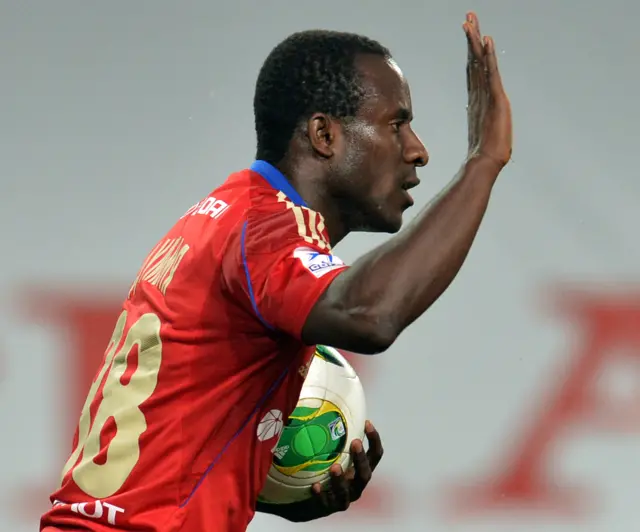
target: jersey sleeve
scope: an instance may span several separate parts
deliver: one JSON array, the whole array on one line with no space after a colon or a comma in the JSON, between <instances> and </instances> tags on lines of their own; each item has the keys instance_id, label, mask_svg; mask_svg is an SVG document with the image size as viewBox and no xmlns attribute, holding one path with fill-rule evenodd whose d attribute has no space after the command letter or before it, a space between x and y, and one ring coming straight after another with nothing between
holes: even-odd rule
<instances>
[{"instance_id":1,"label":"jersey sleeve","mask_svg":"<svg viewBox=\"0 0 640 532\"><path fill-rule=\"evenodd\" d=\"M316 302L334 279L348 267L342 260L332 253L318 225L319 215L311 210L300 208L297 213L287 210L267 214L250 216L241 226L239 238L234 239L237 249L229 255L234 256L235 260L227 262L224 273L227 283L235 287L234 293L241 298L249 311L268 329L281 331L299 339L307 317Z\"/></svg>"}]
</instances>

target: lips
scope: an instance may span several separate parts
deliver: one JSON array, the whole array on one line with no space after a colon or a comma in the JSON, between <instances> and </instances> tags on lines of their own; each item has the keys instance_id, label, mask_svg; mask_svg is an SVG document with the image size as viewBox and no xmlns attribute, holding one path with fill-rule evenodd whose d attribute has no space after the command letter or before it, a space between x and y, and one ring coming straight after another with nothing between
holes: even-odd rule
<instances>
[{"instance_id":1,"label":"lips","mask_svg":"<svg viewBox=\"0 0 640 532\"><path fill-rule=\"evenodd\" d=\"M406 204L407 203L409 207L414 205L414 200L413 198L406 189L402 189L402 193L406 200Z\"/></svg>"},{"instance_id":2,"label":"lips","mask_svg":"<svg viewBox=\"0 0 640 532\"><path fill-rule=\"evenodd\" d=\"M418 175L413 174L402 180L402 188L405 190L409 190L419 185L420 183L420 179L416 176Z\"/></svg>"},{"instance_id":3,"label":"lips","mask_svg":"<svg viewBox=\"0 0 640 532\"><path fill-rule=\"evenodd\" d=\"M403 180L401 186L402 192L406 199L409 206L414 206L414 201L413 197L409 194L408 190L412 189L420 184L420 179L414 174L409 176Z\"/></svg>"}]
</instances>

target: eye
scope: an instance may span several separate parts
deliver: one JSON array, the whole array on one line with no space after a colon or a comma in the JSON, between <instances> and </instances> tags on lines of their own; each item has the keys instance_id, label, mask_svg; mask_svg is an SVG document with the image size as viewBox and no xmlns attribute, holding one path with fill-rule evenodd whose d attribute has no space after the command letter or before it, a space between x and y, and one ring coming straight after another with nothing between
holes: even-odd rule
<instances>
[{"instance_id":1,"label":"eye","mask_svg":"<svg viewBox=\"0 0 640 532\"><path fill-rule=\"evenodd\" d=\"M403 122L395 122L391 124L392 130L395 132L400 132L401 127L403 124Z\"/></svg>"}]
</instances>

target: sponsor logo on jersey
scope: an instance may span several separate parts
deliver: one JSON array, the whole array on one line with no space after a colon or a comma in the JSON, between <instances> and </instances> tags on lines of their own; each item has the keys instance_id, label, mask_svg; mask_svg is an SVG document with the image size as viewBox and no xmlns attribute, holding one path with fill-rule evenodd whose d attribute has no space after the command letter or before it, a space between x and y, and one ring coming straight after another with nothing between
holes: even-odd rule
<instances>
[{"instance_id":1,"label":"sponsor logo on jersey","mask_svg":"<svg viewBox=\"0 0 640 532\"><path fill-rule=\"evenodd\" d=\"M331 271L344 266L344 262L336 256L331 254L325 254L308 247L299 247L294 250L293 255L294 257L299 259L305 268L312 273L315 277L320 278Z\"/></svg>"},{"instance_id":2,"label":"sponsor logo on jersey","mask_svg":"<svg viewBox=\"0 0 640 532\"><path fill-rule=\"evenodd\" d=\"M114 526L118 524L118 515L126 513L124 509L104 501L97 500L85 502L69 504L58 500L53 501L53 507L58 509L62 508L69 509L73 513L95 520L102 521Z\"/></svg>"}]
</instances>

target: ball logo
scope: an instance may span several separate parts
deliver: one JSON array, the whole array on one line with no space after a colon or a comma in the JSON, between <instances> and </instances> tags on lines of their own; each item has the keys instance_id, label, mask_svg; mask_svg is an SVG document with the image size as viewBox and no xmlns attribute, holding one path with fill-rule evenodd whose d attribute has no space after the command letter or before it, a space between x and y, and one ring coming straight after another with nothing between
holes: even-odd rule
<instances>
[{"instance_id":1,"label":"ball logo","mask_svg":"<svg viewBox=\"0 0 640 532\"><path fill-rule=\"evenodd\" d=\"M337 418L329 423L329 428L331 436L332 441L338 440L346 435L346 430L343 422L341 418Z\"/></svg>"},{"instance_id":2,"label":"ball logo","mask_svg":"<svg viewBox=\"0 0 640 532\"><path fill-rule=\"evenodd\" d=\"M269 440L280 435L284 426L283 417L283 413L279 410L273 409L265 414L259 424L257 430L257 439L262 442Z\"/></svg>"},{"instance_id":3,"label":"ball logo","mask_svg":"<svg viewBox=\"0 0 640 532\"><path fill-rule=\"evenodd\" d=\"M290 446L288 445L283 445L285 446L277 447L273 452L273 453L277 459L282 460L285 456L289 450Z\"/></svg>"},{"instance_id":4,"label":"ball logo","mask_svg":"<svg viewBox=\"0 0 640 532\"><path fill-rule=\"evenodd\" d=\"M333 270L344 266L344 262L334 255L321 253L311 248L305 247L299 247L294 250L293 256L301 261L305 268L309 270L312 274L318 278Z\"/></svg>"}]
</instances>

